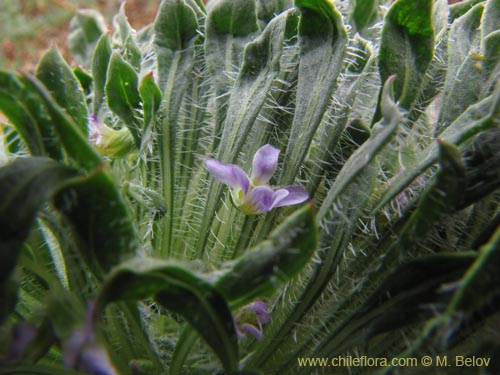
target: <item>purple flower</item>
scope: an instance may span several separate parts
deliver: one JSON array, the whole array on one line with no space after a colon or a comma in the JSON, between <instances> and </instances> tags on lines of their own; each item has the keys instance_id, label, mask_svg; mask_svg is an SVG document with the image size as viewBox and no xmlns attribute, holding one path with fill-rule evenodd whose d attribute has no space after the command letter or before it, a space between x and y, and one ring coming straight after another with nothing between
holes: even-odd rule
<instances>
[{"instance_id":1,"label":"purple flower","mask_svg":"<svg viewBox=\"0 0 500 375\"><path fill-rule=\"evenodd\" d=\"M0 357L0 365L14 364L17 360L22 359L22 355L37 336L37 327L29 323L24 322L15 324L12 328L10 346L6 356L4 357Z\"/></svg>"},{"instance_id":2,"label":"purple flower","mask_svg":"<svg viewBox=\"0 0 500 375\"><path fill-rule=\"evenodd\" d=\"M243 338L247 335L253 336L260 341L263 336L263 325L267 324L270 320L270 315L266 303L262 301L256 301L242 308L235 318L236 332L239 338Z\"/></svg>"},{"instance_id":3,"label":"purple flower","mask_svg":"<svg viewBox=\"0 0 500 375\"><path fill-rule=\"evenodd\" d=\"M258 149L254 156L250 178L238 165L223 163L216 159L210 158L205 160L206 167L213 177L232 188L232 198L233 202L240 210L249 215L253 215L271 211L273 208L292 205L302 203L308 199L309 195L305 189L301 186L287 186L279 188L272 188L266 184L274 174L277 168L280 150L271 145L267 144Z\"/></svg>"},{"instance_id":4,"label":"purple flower","mask_svg":"<svg viewBox=\"0 0 500 375\"><path fill-rule=\"evenodd\" d=\"M124 127L120 130L116 130L99 121L96 114L91 114L88 126L89 133L88 138L91 144L101 153L108 156L118 158L126 156L135 149L134 141L128 128Z\"/></svg>"},{"instance_id":5,"label":"purple flower","mask_svg":"<svg viewBox=\"0 0 500 375\"><path fill-rule=\"evenodd\" d=\"M117 375L118 373L114 367L104 347L100 345L96 339L94 331L97 320L95 306L92 302L88 307L85 321L82 328L78 330L74 330L64 342L63 344L64 362L67 367L86 372L93 375Z\"/></svg>"}]
</instances>

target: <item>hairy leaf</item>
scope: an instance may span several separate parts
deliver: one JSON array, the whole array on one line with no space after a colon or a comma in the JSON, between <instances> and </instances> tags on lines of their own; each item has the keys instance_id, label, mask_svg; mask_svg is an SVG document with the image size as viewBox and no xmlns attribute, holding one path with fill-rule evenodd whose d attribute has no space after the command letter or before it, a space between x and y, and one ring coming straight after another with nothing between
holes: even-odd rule
<instances>
[{"instance_id":1,"label":"hairy leaf","mask_svg":"<svg viewBox=\"0 0 500 375\"><path fill-rule=\"evenodd\" d=\"M119 266L106 280L96 302L98 311L103 309L109 303L122 300L141 300L152 296L156 301L168 309L181 315L200 335L217 355L221 361L226 371L231 373L237 368L238 356L238 348L236 334L232 315L223 297L208 282L181 266L156 259L143 258L134 260Z\"/></svg>"}]
</instances>

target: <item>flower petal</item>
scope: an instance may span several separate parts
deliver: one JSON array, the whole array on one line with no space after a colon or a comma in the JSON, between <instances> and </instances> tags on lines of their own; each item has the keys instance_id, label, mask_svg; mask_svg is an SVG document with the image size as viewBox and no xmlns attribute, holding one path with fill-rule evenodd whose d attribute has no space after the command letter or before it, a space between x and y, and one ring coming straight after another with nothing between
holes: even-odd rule
<instances>
[{"instance_id":1,"label":"flower petal","mask_svg":"<svg viewBox=\"0 0 500 375\"><path fill-rule=\"evenodd\" d=\"M212 175L215 178L221 182L233 188L240 188L246 194L250 186L250 182L246 174L238 165L232 164L223 163L216 159L212 158L205 159L205 164L208 170Z\"/></svg>"},{"instance_id":2,"label":"flower petal","mask_svg":"<svg viewBox=\"0 0 500 375\"><path fill-rule=\"evenodd\" d=\"M268 310L267 304L265 302L261 301L256 301L244 307L246 309L252 311L256 314L257 318L258 321L262 324L267 324L270 320L270 313Z\"/></svg>"},{"instance_id":3,"label":"flower petal","mask_svg":"<svg viewBox=\"0 0 500 375\"><path fill-rule=\"evenodd\" d=\"M244 323L239 327L241 332L244 334L246 334L250 335L254 337L259 341L261 340L263 336L263 332L262 327L257 328L253 325L248 323Z\"/></svg>"},{"instance_id":4,"label":"flower petal","mask_svg":"<svg viewBox=\"0 0 500 375\"><path fill-rule=\"evenodd\" d=\"M301 186L288 186L282 188L277 191L284 190L288 191L288 195L278 201L273 207L279 207L292 205L301 203L309 199L309 195L305 188Z\"/></svg>"},{"instance_id":5,"label":"flower petal","mask_svg":"<svg viewBox=\"0 0 500 375\"><path fill-rule=\"evenodd\" d=\"M258 149L254 156L253 161L251 174L251 178L253 182L257 185L261 185L267 183L271 178L274 174L277 168L278 162L278 158L280 150L269 144L267 144Z\"/></svg>"},{"instance_id":6,"label":"flower petal","mask_svg":"<svg viewBox=\"0 0 500 375\"><path fill-rule=\"evenodd\" d=\"M240 208L242 211L248 214L256 214L265 212L269 212L273 208L274 196L274 191L267 186L257 186L252 189L246 197L244 203Z\"/></svg>"},{"instance_id":7,"label":"flower petal","mask_svg":"<svg viewBox=\"0 0 500 375\"><path fill-rule=\"evenodd\" d=\"M289 195L289 194L288 190L284 189L278 189L274 191L272 208L277 207L279 207L279 203Z\"/></svg>"}]
</instances>

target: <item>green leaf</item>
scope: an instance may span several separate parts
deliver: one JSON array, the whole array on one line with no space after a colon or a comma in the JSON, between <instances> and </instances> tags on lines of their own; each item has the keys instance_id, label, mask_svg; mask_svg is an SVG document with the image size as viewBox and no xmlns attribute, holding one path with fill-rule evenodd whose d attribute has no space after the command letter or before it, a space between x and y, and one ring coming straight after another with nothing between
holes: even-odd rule
<instances>
[{"instance_id":1,"label":"green leaf","mask_svg":"<svg viewBox=\"0 0 500 375\"><path fill-rule=\"evenodd\" d=\"M230 373L237 369L238 359L238 346L233 317L223 297L206 281L179 265L172 264L161 260L149 258L133 259L115 269L105 282L97 298L96 303L98 311L104 309L105 305L112 302L123 300L141 300L152 296L156 301L170 310L183 316L186 320L199 334L217 355L221 361L226 371Z\"/></svg>"},{"instance_id":2,"label":"green leaf","mask_svg":"<svg viewBox=\"0 0 500 375\"><path fill-rule=\"evenodd\" d=\"M298 273L309 261L317 247L318 237L315 214L312 207L309 205L297 211L271 233L269 239L261 243L254 248L249 250L216 280L215 286L220 293L230 302L231 306L241 306L259 297L272 294L279 284L287 281Z\"/></svg>"},{"instance_id":3,"label":"green leaf","mask_svg":"<svg viewBox=\"0 0 500 375\"><path fill-rule=\"evenodd\" d=\"M80 83L57 49L53 47L44 54L39 63L35 74L36 78L42 82L49 91L54 100L73 120L83 134L88 134L88 122L89 116L84 93Z\"/></svg>"},{"instance_id":4,"label":"green leaf","mask_svg":"<svg viewBox=\"0 0 500 375\"><path fill-rule=\"evenodd\" d=\"M500 85L493 94L472 106L455 120L440 136L441 140L455 145L459 145L481 132L489 129L495 127L498 122L498 110L500 102ZM438 160L438 143L431 143L427 148L423 150L416 156L415 160L421 161L412 168L408 168L393 179L386 190L381 197L373 212L377 212L405 188L415 179Z\"/></svg>"},{"instance_id":5,"label":"green leaf","mask_svg":"<svg viewBox=\"0 0 500 375\"><path fill-rule=\"evenodd\" d=\"M466 182L464 165L459 151L454 145L444 141L438 141L439 153L439 160L440 168L436 175L435 181L422 196L416 210L411 216L406 226L407 230L405 234L400 240L404 241L407 239L411 241L416 238L423 238L431 226L445 214L456 211L463 200L465 182Z\"/></svg>"},{"instance_id":6,"label":"green leaf","mask_svg":"<svg viewBox=\"0 0 500 375\"><path fill-rule=\"evenodd\" d=\"M141 124L139 112L141 108L141 100L138 89L138 76L133 67L122 58L116 51L112 55L109 63L105 88L108 106L123 122L130 131L137 146L140 147L141 143Z\"/></svg>"},{"instance_id":7,"label":"green leaf","mask_svg":"<svg viewBox=\"0 0 500 375\"><path fill-rule=\"evenodd\" d=\"M334 202L342 193L354 178L363 171L364 168L371 163L374 158L391 139L402 121L402 116L398 108L392 99L390 93L393 81L397 78L393 76L386 81L383 89L381 105L382 109L383 119L374 126L369 139L367 140L355 151L344 165L336 178L335 183L329 191L327 197L325 198L318 214L318 218L322 220Z\"/></svg>"},{"instance_id":8,"label":"green leaf","mask_svg":"<svg viewBox=\"0 0 500 375\"><path fill-rule=\"evenodd\" d=\"M469 313L479 309L483 309L488 310L490 304L496 298L498 308L498 297L500 294L500 274L496 266L500 261L500 228L498 228L488 242L480 248L478 257L461 280L457 283L458 287L448 308L447 313L451 315L461 311Z\"/></svg>"},{"instance_id":9,"label":"green leaf","mask_svg":"<svg viewBox=\"0 0 500 375\"><path fill-rule=\"evenodd\" d=\"M279 178L279 184L287 185L293 183L302 164L309 146L330 102L332 93L342 66L347 44L347 33L340 14L331 1L324 0L318 1L308 1L296 0L295 5L299 7L301 14L299 25L299 51L300 55L295 110L288 143L284 157L282 173Z\"/></svg>"},{"instance_id":10,"label":"green leaf","mask_svg":"<svg viewBox=\"0 0 500 375\"><path fill-rule=\"evenodd\" d=\"M78 80L83 90L84 94L86 97L91 93L92 89L92 84L93 82L92 75L82 67L80 66L75 66L72 70L74 75Z\"/></svg>"},{"instance_id":11,"label":"green leaf","mask_svg":"<svg viewBox=\"0 0 500 375\"><path fill-rule=\"evenodd\" d=\"M144 76L141 81L138 89L143 104L142 105L144 122L143 126L144 132L144 136L147 140L148 134L148 129L150 129L153 124L153 120L160 106L162 99L162 94L160 90L154 81L153 74L152 72ZM143 145L144 147L147 143Z\"/></svg>"},{"instance_id":12,"label":"green leaf","mask_svg":"<svg viewBox=\"0 0 500 375\"><path fill-rule=\"evenodd\" d=\"M158 63L159 85L161 90L163 90L168 80L168 75L175 53L187 49L190 44L192 39L197 35L198 23L196 14L191 7L182 0L166 0L161 2L157 16L154 23L154 29L155 33L154 40L154 45L157 56Z\"/></svg>"},{"instance_id":13,"label":"green leaf","mask_svg":"<svg viewBox=\"0 0 500 375\"><path fill-rule=\"evenodd\" d=\"M464 208L486 196L500 187L500 128L495 128L488 131L482 132L466 150L463 157L466 170L466 181L463 195L463 199L459 207Z\"/></svg>"},{"instance_id":14,"label":"green leaf","mask_svg":"<svg viewBox=\"0 0 500 375\"><path fill-rule=\"evenodd\" d=\"M57 194L54 200L56 208L64 214L72 226L83 255L94 269L99 272L107 272L110 268L134 255L139 245L137 234L127 206L110 172L109 173L104 165L94 170L88 175L72 182Z\"/></svg>"},{"instance_id":15,"label":"green leaf","mask_svg":"<svg viewBox=\"0 0 500 375\"><path fill-rule=\"evenodd\" d=\"M55 142L59 147L61 143L68 155L80 165L87 170L91 170L96 167L101 163L101 156L90 146L84 133L73 120L54 100L46 88L35 78L29 75L25 74L24 78L28 87L26 88L30 91L36 92L42 100L47 109L47 112L51 115L50 129L59 135L56 139L60 142L56 143L55 139L43 140L50 143Z\"/></svg>"},{"instance_id":16,"label":"green leaf","mask_svg":"<svg viewBox=\"0 0 500 375\"><path fill-rule=\"evenodd\" d=\"M257 0L257 16L258 20L267 24L277 15L292 7L293 7L293 0ZM244 21L248 23L248 20Z\"/></svg>"},{"instance_id":17,"label":"green leaf","mask_svg":"<svg viewBox=\"0 0 500 375\"><path fill-rule=\"evenodd\" d=\"M356 314L346 321L340 329L330 333L329 337L320 349L320 353L341 353L357 345L362 345L375 336L382 333L399 329L407 325L417 322L422 323L436 314L437 309L449 301L451 292L442 289L443 285L454 283L467 269L477 256L474 252L457 254L439 254L411 261L400 266L388 276L369 298Z\"/></svg>"},{"instance_id":18,"label":"green leaf","mask_svg":"<svg viewBox=\"0 0 500 375\"><path fill-rule=\"evenodd\" d=\"M198 26L197 16L194 10L183 1L175 0L168 0L162 2L157 16L154 23L155 36L153 41L158 60L158 73L159 87L162 92L163 97L155 123L155 129L160 135L158 142L158 153L160 157L161 183L160 188L167 204L168 213L164 216L161 231L158 235L158 242L159 253L163 255L171 254L172 246L172 236L174 223L175 189L177 180L176 171L176 165L179 161L178 146L178 138L180 137L179 114L193 68L195 42Z\"/></svg>"},{"instance_id":19,"label":"green leaf","mask_svg":"<svg viewBox=\"0 0 500 375\"><path fill-rule=\"evenodd\" d=\"M37 157L33 158L18 159L0 168L0 195L2 199L0 206L0 247L1 251L0 274L0 280L2 284L6 281L16 264L22 245L27 238L36 215L41 205L72 179L78 175L77 171L50 159Z\"/></svg>"},{"instance_id":20,"label":"green leaf","mask_svg":"<svg viewBox=\"0 0 500 375\"><path fill-rule=\"evenodd\" d=\"M391 75L396 75L398 79L394 85L395 97L403 108L410 109L413 103L417 97L428 67L433 57L434 45L434 33L432 21L432 0L398 0L391 7L386 15L381 37L380 51L379 53L380 75L383 82Z\"/></svg>"},{"instance_id":21,"label":"green leaf","mask_svg":"<svg viewBox=\"0 0 500 375\"><path fill-rule=\"evenodd\" d=\"M216 97L215 102L216 108L215 113L214 148L217 144L226 116L230 90L234 83L231 77L236 74L241 66L244 48L247 43L251 42L259 28L257 21L256 4L255 0L222 0L211 3L205 24L206 31L205 50L205 59L215 92Z\"/></svg>"},{"instance_id":22,"label":"green leaf","mask_svg":"<svg viewBox=\"0 0 500 375\"><path fill-rule=\"evenodd\" d=\"M210 8L209 17L210 26L213 27L216 34L229 34L236 37L241 36L245 36L258 30L256 8L256 4L255 0L244 0L226 1L220 1Z\"/></svg>"},{"instance_id":23,"label":"green leaf","mask_svg":"<svg viewBox=\"0 0 500 375\"><path fill-rule=\"evenodd\" d=\"M0 281L0 299L2 303L0 306L0 326L4 323L15 308L16 304L18 301L18 285L17 281L10 277L4 280ZM3 260L3 253L2 258Z\"/></svg>"},{"instance_id":24,"label":"green leaf","mask_svg":"<svg viewBox=\"0 0 500 375\"><path fill-rule=\"evenodd\" d=\"M500 24L500 2L497 0L488 0L485 5L485 9L481 23L481 31L483 39L491 33L498 31Z\"/></svg>"},{"instance_id":25,"label":"green leaf","mask_svg":"<svg viewBox=\"0 0 500 375\"><path fill-rule=\"evenodd\" d=\"M365 28L369 26L376 20L376 16L378 5L379 5L377 0L354 0L354 8L351 13L352 21L353 25L358 32L362 32Z\"/></svg>"},{"instance_id":26,"label":"green leaf","mask_svg":"<svg viewBox=\"0 0 500 375\"><path fill-rule=\"evenodd\" d=\"M10 121L15 127L21 138L32 155L37 156L41 156L45 154L44 143L35 119L31 115L29 110L19 97L19 93L22 89L22 84L15 75L6 72L0 71L0 110Z\"/></svg>"},{"instance_id":27,"label":"green leaf","mask_svg":"<svg viewBox=\"0 0 500 375\"><path fill-rule=\"evenodd\" d=\"M107 73L112 50L108 34L103 34L97 43L96 47L92 56L92 73L94 85L93 100L93 113L97 114L105 96L105 86L107 79Z\"/></svg>"},{"instance_id":28,"label":"green leaf","mask_svg":"<svg viewBox=\"0 0 500 375\"><path fill-rule=\"evenodd\" d=\"M91 57L96 44L102 34L106 33L107 28L104 19L100 13L94 10L88 9L82 9L77 12L70 22L70 33L68 37L68 46L78 62L85 66L89 66Z\"/></svg>"},{"instance_id":29,"label":"green leaf","mask_svg":"<svg viewBox=\"0 0 500 375\"><path fill-rule=\"evenodd\" d=\"M480 3L484 2L484 0L464 0L450 5L449 10L450 13L449 18L449 22L452 23L456 20L454 19L461 17L477 4Z\"/></svg>"},{"instance_id":30,"label":"green leaf","mask_svg":"<svg viewBox=\"0 0 500 375\"><path fill-rule=\"evenodd\" d=\"M478 56L480 44L480 33L479 29L481 17L483 13L484 5L478 4L463 16L456 20L453 24L449 33L448 48L448 67L446 79L443 91L443 97L441 103L436 133L439 134L452 123L462 113L471 105L479 101L483 97L481 88L478 88L478 82L483 82L483 73L481 67L476 62Z\"/></svg>"},{"instance_id":31,"label":"green leaf","mask_svg":"<svg viewBox=\"0 0 500 375\"><path fill-rule=\"evenodd\" d=\"M135 30L131 26L129 22L125 13L125 7L126 3L124 1L120 7L119 13L115 16L113 20L114 28L116 31L114 36L114 40L118 39L123 48L122 54L127 62L128 62L134 67L136 71L139 71L141 63L141 51L135 39Z\"/></svg>"}]
</instances>

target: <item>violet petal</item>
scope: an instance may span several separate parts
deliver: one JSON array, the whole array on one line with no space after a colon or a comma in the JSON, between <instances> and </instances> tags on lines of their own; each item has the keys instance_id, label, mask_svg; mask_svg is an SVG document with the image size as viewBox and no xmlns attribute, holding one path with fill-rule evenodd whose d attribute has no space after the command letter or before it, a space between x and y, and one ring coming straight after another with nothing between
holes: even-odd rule
<instances>
[{"instance_id":1,"label":"violet petal","mask_svg":"<svg viewBox=\"0 0 500 375\"><path fill-rule=\"evenodd\" d=\"M287 190L289 194L275 204L274 207L280 207L292 205L301 203L309 199L309 195L305 188L301 186L287 186L280 189Z\"/></svg>"},{"instance_id":2,"label":"violet petal","mask_svg":"<svg viewBox=\"0 0 500 375\"><path fill-rule=\"evenodd\" d=\"M265 302L261 301L256 301L246 306L245 309L252 311L256 314L258 321L262 324L266 324L269 322L270 318L270 313L268 310L267 304Z\"/></svg>"},{"instance_id":3,"label":"violet petal","mask_svg":"<svg viewBox=\"0 0 500 375\"><path fill-rule=\"evenodd\" d=\"M277 207L279 207L279 203L282 201L289 195L289 191L286 189L278 189L274 191L273 196L273 201L272 208Z\"/></svg>"},{"instance_id":4,"label":"violet petal","mask_svg":"<svg viewBox=\"0 0 500 375\"><path fill-rule=\"evenodd\" d=\"M205 159L205 164L208 170L212 175L215 178L221 182L235 189L240 188L246 194L250 186L250 182L245 172L238 166L234 164L223 163L216 159L212 158Z\"/></svg>"},{"instance_id":5,"label":"violet petal","mask_svg":"<svg viewBox=\"0 0 500 375\"><path fill-rule=\"evenodd\" d=\"M266 186L257 186L253 188L245 198L244 207L245 211L253 211L254 213L258 213L269 212L273 207L274 195L274 191L270 188Z\"/></svg>"},{"instance_id":6,"label":"violet petal","mask_svg":"<svg viewBox=\"0 0 500 375\"><path fill-rule=\"evenodd\" d=\"M251 335L260 341L262 339L263 335L262 327L258 328L251 324L245 323L240 326L240 330L245 334Z\"/></svg>"},{"instance_id":7,"label":"violet petal","mask_svg":"<svg viewBox=\"0 0 500 375\"><path fill-rule=\"evenodd\" d=\"M271 145L267 144L258 149L254 156L253 161L251 174L251 178L254 183L258 185L264 184L268 182L274 174L277 168L278 164L278 159L280 150Z\"/></svg>"}]
</instances>

